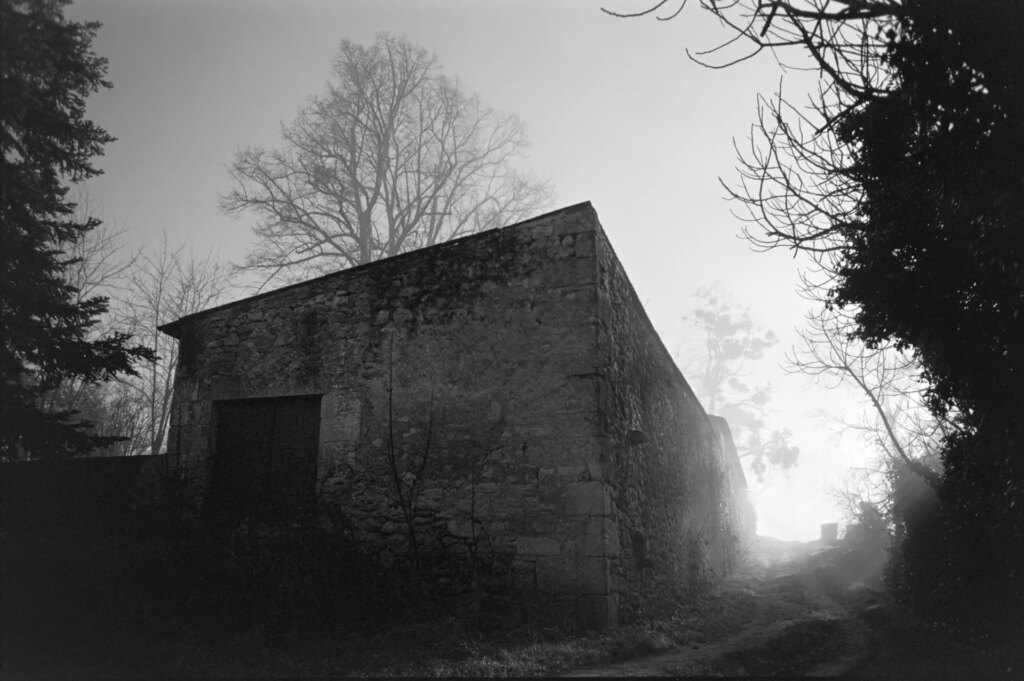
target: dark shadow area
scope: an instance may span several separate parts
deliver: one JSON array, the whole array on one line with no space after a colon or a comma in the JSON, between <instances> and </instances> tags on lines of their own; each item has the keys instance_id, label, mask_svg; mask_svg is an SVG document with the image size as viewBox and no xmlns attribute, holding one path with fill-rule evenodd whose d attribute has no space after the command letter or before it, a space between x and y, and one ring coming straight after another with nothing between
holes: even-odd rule
<instances>
[{"instance_id":1,"label":"dark shadow area","mask_svg":"<svg viewBox=\"0 0 1024 681\"><path fill-rule=\"evenodd\" d=\"M279 676L370 673L397 662L414 666L436 658L458 662L475 646L521 645L568 635L561 624L541 619L542 604L521 594L487 594L469 573L445 590L427 588L411 565L384 564L358 544L342 518L315 521L187 527L181 520L177 483L163 476L160 456L3 464L4 499L0 537L3 600L0 604L0 670L17 677L142 677Z\"/></svg>"}]
</instances>

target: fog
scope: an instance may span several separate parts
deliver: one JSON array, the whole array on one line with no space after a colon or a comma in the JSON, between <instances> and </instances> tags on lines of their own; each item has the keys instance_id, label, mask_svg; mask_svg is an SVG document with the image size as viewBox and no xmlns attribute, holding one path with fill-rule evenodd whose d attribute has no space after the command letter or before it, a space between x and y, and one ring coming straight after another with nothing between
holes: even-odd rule
<instances>
[{"instance_id":1,"label":"fog","mask_svg":"<svg viewBox=\"0 0 1024 681\"><path fill-rule=\"evenodd\" d=\"M519 115L532 143L521 166L555 186L554 208L591 200L652 321L686 375L698 362L700 338L692 323L696 289L715 284L779 340L762 358L745 366L745 381L773 386L765 420L769 429L788 429L801 457L790 471L769 470L762 482L747 470L762 534L790 540L818 538L820 524L843 520L832 491L842 488L847 469L869 461L870 445L838 424L857 419L862 407L855 393L829 389L805 376L784 373L779 367L810 304L796 294L800 261L780 252L756 253L740 236L740 226L718 180L735 180L735 147L746 142L759 93L769 94L780 84L781 67L768 56L718 72L691 62L685 50L707 49L731 37L700 11L670 22L613 19L591 2L390 2L282 1L236 2L82 0L68 8L69 19L103 22L93 49L108 60L113 90L98 93L89 102L90 115L117 138L98 162L105 174L88 186L100 216L128 229L134 247L155 243L162 231L224 261L241 262L253 242L250 220L223 215L217 199L231 189L226 167L241 147L279 145L281 124L289 124L307 98L322 91L337 46L343 38L368 45L381 30L401 35L437 54L446 73L500 111ZM798 101L814 82L809 75L790 70L782 83L789 98Z\"/></svg>"}]
</instances>

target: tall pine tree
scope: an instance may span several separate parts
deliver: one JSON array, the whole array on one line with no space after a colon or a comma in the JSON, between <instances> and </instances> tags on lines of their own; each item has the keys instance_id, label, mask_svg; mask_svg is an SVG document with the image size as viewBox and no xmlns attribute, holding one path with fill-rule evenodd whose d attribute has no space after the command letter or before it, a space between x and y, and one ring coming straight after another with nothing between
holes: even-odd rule
<instances>
[{"instance_id":1,"label":"tall pine tree","mask_svg":"<svg viewBox=\"0 0 1024 681\"><path fill-rule=\"evenodd\" d=\"M85 452L105 441L90 434L90 426L70 412L49 413L39 406L41 396L64 381L79 379L93 384L123 373L133 374L133 362L153 357L145 347L128 347L129 336L118 333L91 338L90 331L109 302L100 296L78 301L77 292L62 275L71 262L70 247L100 223L97 219L74 220L75 204L67 197L72 186L100 173L91 162L113 138L85 117L85 97L110 84L104 80L107 62L90 51L98 24L68 22L62 14L66 0L0 0L0 307L0 459L61 457Z\"/></svg>"}]
</instances>

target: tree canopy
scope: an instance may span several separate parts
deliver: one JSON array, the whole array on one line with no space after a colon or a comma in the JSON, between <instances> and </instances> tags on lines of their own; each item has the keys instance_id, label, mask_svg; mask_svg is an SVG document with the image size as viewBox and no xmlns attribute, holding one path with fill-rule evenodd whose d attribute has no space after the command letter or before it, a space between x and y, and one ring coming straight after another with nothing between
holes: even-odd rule
<instances>
[{"instance_id":1,"label":"tree canopy","mask_svg":"<svg viewBox=\"0 0 1024 681\"><path fill-rule=\"evenodd\" d=\"M270 279L294 280L368 262L471 233L502 226L532 216L551 203L551 186L522 174L513 164L528 145L523 126L515 116L500 114L444 76L436 56L406 40L382 33L370 47L343 40L335 57L328 89L302 108L293 124L282 128L283 146L273 150L255 147L240 151L229 168L234 187L222 200L222 209L235 214L251 212L260 219L254 230L259 240L245 264Z\"/></svg>"},{"instance_id":2,"label":"tree canopy","mask_svg":"<svg viewBox=\"0 0 1024 681\"><path fill-rule=\"evenodd\" d=\"M40 398L64 381L78 379L90 384L133 371L133 362L152 355L142 347L128 347L129 336L118 332L91 338L90 331L107 307L107 299L95 296L82 299L65 273L74 262L73 245L100 222L95 219L75 220L75 203L67 197L71 186L100 173L91 162L113 138L84 116L86 96L110 84L104 80L106 62L89 49L99 24L67 22L62 15L63 1L34 2L3 0L0 4L0 210L0 381L0 459L59 456L85 451L107 439L89 433L88 425L69 411L46 411Z\"/></svg>"},{"instance_id":3,"label":"tree canopy","mask_svg":"<svg viewBox=\"0 0 1024 681\"><path fill-rule=\"evenodd\" d=\"M1024 131L1024 51L1018 41L1024 18L1017 3L993 2L972 9L959 2L908 2L881 56L892 77L887 93L864 104L836 126L839 139L853 148L845 173L863 192L856 216L837 225L846 247L837 271L839 278L832 299L839 305L858 305L858 334L871 344L891 338L917 351L932 387L933 408L942 411L957 407L969 420L991 418L1024 404Z\"/></svg>"}]
</instances>

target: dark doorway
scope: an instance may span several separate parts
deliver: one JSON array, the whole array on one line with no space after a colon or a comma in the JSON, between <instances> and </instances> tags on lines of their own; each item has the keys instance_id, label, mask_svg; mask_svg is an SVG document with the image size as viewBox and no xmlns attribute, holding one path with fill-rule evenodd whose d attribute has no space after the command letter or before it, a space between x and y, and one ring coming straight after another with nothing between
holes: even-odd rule
<instances>
[{"instance_id":1,"label":"dark doorway","mask_svg":"<svg viewBox=\"0 0 1024 681\"><path fill-rule=\"evenodd\" d=\"M247 519L251 523L268 523L297 520L314 507L321 396L304 396L239 400L215 402L215 442L210 510L217 524L233 526Z\"/></svg>"}]
</instances>

